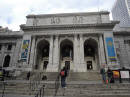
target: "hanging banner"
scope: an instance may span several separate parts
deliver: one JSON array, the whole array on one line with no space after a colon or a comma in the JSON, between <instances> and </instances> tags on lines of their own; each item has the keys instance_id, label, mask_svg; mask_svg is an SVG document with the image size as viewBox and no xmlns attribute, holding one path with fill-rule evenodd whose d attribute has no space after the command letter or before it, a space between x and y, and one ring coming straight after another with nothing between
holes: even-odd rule
<instances>
[{"instance_id":1,"label":"hanging banner","mask_svg":"<svg viewBox=\"0 0 130 97\"><path fill-rule=\"evenodd\" d=\"M113 38L112 37L108 37L106 38L107 50L108 56L111 61L115 61L116 59L116 57L113 43Z\"/></svg>"},{"instance_id":2,"label":"hanging banner","mask_svg":"<svg viewBox=\"0 0 130 97\"><path fill-rule=\"evenodd\" d=\"M29 46L29 41L31 40L24 40L23 43L22 47L21 60L25 60L26 62L27 59Z\"/></svg>"}]
</instances>

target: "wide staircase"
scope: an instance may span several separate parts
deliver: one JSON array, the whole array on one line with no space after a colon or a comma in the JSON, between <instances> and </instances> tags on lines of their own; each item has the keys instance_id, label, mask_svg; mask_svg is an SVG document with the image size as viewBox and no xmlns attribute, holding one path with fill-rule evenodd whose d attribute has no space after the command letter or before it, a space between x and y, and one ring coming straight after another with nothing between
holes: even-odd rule
<instances>
[{"instance_id":1,"label":"wide staircase","mask_svg":"<svg viewBox=\"0 0 130 97\"><path fill-rule=\"evenodd\" d=\"M40 72L41 73L32 73L32 75L29 81L27 80L12 80L8 81L0 82L0 97L64 97L62 96L71 97L110 97L130 97L130 83L120 83L104 84L102 83L100 74L96 71L97 72L93 72L79 73L70 72L68 77L67 80L67 88L61 88L60 83L60 78L59 73L44 73L44 74ZM47 76L47 80L40 80L42 75L46 75Z\"/></svg>"}]
</instances>

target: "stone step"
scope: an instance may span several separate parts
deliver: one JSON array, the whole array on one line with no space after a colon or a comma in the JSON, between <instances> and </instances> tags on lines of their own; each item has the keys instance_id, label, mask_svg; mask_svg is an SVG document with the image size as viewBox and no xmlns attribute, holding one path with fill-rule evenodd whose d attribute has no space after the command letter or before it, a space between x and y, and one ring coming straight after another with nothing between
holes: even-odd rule
<instances>
[{"instance_id":1,"label":"stone step","mask_svg":"<svg viewBox=\"0 0 130 97\"><path fill-rule=\"evenodd\" d=\"M11 94L5 94L4 97L34 97L34 95L23 95ZM2 94L0 94L0 97L2 97Z\"/></svg>"},{"instance_id":2,"label":"stone step","mask_svg":"<svg viewBox=\"0 0 130 97\"><path fill-rule=\"evenodd\" d=\"M110 97L111 94L111 97L123 97L119 95L127 95L124 97L130 97L130 83L126 83L120 84L121 83L107 84L103 84L98 81L69 81L68 79L67 83L67 87L65 91L65 95L69 97L73 97L75 96L80 97L78 96L83 97L81 96L88 97ZM35 91L31 91L29 87L29 82L19 81L13 81L9 82L6 82L5 94L11 94L28 95L35 95L38 91L39 90L38 87ZM55 81L42 81L40 85L42 86L43 84L47 85L45 87L45 96L54 96L55 92ZM60 85L60 88L58 89L57 96L62 96L63 94L63 90ZM2 87L0 90L0 94L2 94ZM96 95L98 96L95 96ZM106 96L103 96L104 95Z\"/></svg>"},{"instance_id":3,"label":"stone step","mask_svg":"<svg viewBox=\"0 0 130 97\"><path fill-rule=\"evenodd\" d=\"M81 97L130 97L130 95L128 94L124 95L92 95L94 96L90 95L84 95L80 96ZM6 94L8 95L4 95L4 97L36 97L33 95L18 95L10 94ZM79 96L65 96L67 95L63 96L64 95L60 96L43 96L46 97L79 97ZM2 97L1 93L0 96L1 97Z\"/></svg>"},{"instance_id":4,"label":"stone step","mask_svg":"<svg viewBox=\"0 0 130 97\"><path fill-rule=\"evenodd\" d=\"M99 72L100 71L90 71L86 72L70 72L68 78L68 80L73 81L82 81L80 80L84 81L82 80L88 80L86 81L91 80L89 81L94 80L101 80L101 76ZM50 81L55 81L56 80L59 73L60 72L37 72L39 71L35 72L37 71L32 71L31 74L30 79L32 79L36 76L38 75L36 74L43 73L41 74L47 76L47 80ZM17 81L18 79L21 80L26 80L27 72L22 72L20 76L16 77Z\"/></svg>"},{"instance_id":5,"label":"stone step","mask_svg":"<svg viewBox=\"0 0 130 97\"><path fill-rule=\"evenodd\" d=\"M25 82L25 83L21 81L16 81L16 79L13 83L13 81L6 82L5 85L5 92L4 90L5 94L14 94L27 95L31 94L32 95L36 94L38 90L32 91L30 89L30 83L29 82ZM3 90L3 86L1 87L0 88L0 94L2 94ZM41 83L41 85L42 85L42 84ZM37 87L37 89L38 89L38 88Z\"/></svg>"},{"instance_id":6,"label":"stone step","mask_svg":"<svg viewBox=\"0 0 130 97\"><path fill-rule=\"evenodd\" d=\"M68 80L73 81L96 81L101 80L101 76L99 72L97 71L91 71L87 72L70 72L68 78Z\"/></svg>"},{"instance_id":7,"label":"stone step","mask_svg":"<svg viewBox=\"0 0 130 97\"><path fill-rule=\"evenodd\" d=\"M99 95L103 94L105 95L109 94L110 95L114 95L115 97L119 95L127 94L129 94L125 97L129 97L128 95L130 95L130 84L106 84L108 85L100 84L81 84L83 83L79 84L70 84L70 82L67 86L66 90L65 91L65 95L70 96L74 96L72 97L79 95L79 96L88 95L92 95L90 96L95 97L93 96L94 94L99 96L96 97L100 97ZM55 93L55 88L53 84L47 84L47 87L45 89L45 95L49 96L53 96ZM57 93L58 96L62 96L63 94L63 92L61 88L60 87ZM115 95L116 94L118 95Z\"/></svg>"},{"instance_id":8,"label":"stone step","mask_svg":"<svg viewBox=\"0 0 130 97\"><path fill-rule=\"evenodd\" d=\"M34 91L31 91L27 89L23 90L11 89L5 89L4 93L6 94L14 94L27 95L35 95L38 91L39 90ZM0 94L2 94L3 92L3 90L0 90Z\"/></svg>"},{"instance_id":9,"label":"stone step","mask_svg":"<svg viewBox=\"0 0 130 97\"><path fill-rule=\"evenodd\" d=\"M128 94L130 95L129 91L130 91L130 90L125 91L126 90L122 91L105 91L107 92L102 91L98 91L86 90L65 90L65 95L71 96L75 96L80 95L78 96L83 95L96 95L105 94L103 95L112 94L110 95L119 94L117 95L121 94L119 95ZM47 90L49 91L45 91L45 95L52 96L53 96L55 92L52 90L53 91ZM59 90L57 94L59 96L63 95L63 91L61 90Z\"/></svg>"},{"instance_id":10,"label":"stone step","mask_svg":"<svg viewBox=\"0 0 130 97\"><path fill-rule=\"evenodd\" d=\"M119 84L121 83L117 84L116 83L114 84L91 84L79 83L81 84L77 83L78 84L74 83L72 85L72 82L68 82L67 85L68 88L81 88L85 89L86 88L91 88L89 89L94 88L114 88L112 89L116 88L114 89L119 88L117 89L122 88L130 88L130 84ZM49 83L51 84L46 84L46 87L49 88L55 88L55 84L53 83ZM60 83L59 84L60 86Z\"/></svg>"}]
</instances>

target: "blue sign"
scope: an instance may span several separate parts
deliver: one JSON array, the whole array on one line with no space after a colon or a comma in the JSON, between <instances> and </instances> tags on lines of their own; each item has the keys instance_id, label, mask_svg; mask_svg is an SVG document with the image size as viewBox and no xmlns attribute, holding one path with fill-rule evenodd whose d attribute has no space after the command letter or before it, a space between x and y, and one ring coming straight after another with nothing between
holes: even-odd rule
<instances>
[{"instance_id":1,"label":"blue sign","mask_svg":"<svg viewBox=\"0 0 130 97\"><path fill-rule=\"evenodd\" d=\"M21 56L21 59L26 61L27 60L28 52L29 44L29 40L24 40L23 43Z\"/></svg>"},{"instance_id":2,"label":"blue sign","mask_svg":"<svg viewBox=\"0 0 130 97\"><path fill-rule=\"evenodd\" d=\"M114 57L116 56L114 48L113 41L112 37L108 37L106 38L107 50L108 56L111 61L115 61L116 58Z\"/></svg>"}]
</instances>

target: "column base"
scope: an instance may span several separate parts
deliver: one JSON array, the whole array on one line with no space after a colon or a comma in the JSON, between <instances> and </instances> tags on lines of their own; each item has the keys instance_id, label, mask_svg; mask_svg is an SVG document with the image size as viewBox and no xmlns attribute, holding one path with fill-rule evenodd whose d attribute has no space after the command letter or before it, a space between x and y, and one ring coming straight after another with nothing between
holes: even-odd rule
<instances>
[{"instance_id":1,"label":"column base","mask_svg":"<svg viewBox=\"0 0 130 97\"><path fill-rule=\"evenodd\" d=\"M54 64L49 64L47 68L46 72L58 72L58 66Z\"/></svg>"},{"instance_id":2,"label":"column base","mask_svg":"<svg viewBox=\"0 0 130 97\"><path fill-rule=\"evenodd\" d=\"M74 72L86 72L87 70L86 71L86 67L85 63L81 63L75 66L77 67L74 68Z\"/></svg>"}]
</instances>

